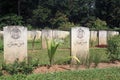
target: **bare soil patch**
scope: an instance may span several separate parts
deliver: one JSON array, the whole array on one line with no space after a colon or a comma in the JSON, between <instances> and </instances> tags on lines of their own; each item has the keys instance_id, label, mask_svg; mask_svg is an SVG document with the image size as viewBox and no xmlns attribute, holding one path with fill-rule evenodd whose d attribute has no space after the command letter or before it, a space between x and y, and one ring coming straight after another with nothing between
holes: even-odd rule
<instances>
[{"instance_id":1,"label":"bare soil patch","mask_svg":"<svg viewBox=\"0 0 120 80\"><path fill-rule=\"evenodd\" d=\"M54 65L49 68L48 66L40 66L37 68L33 70L34 75L35 74L40 73L45 73L58 72L66 71L73 70L84 70L88 69L86 66L81 65L77 66L79 65L71 67L70 65ZM115 61L114 63L110 62L111 63L99 63L96 67L97 68L103 68L116 67L120 67L120 61ZM94 69L95 67L95 65L93 64L95 63L91 64L89 69L91 69L91 68Z\"/></svg>"}]
</instances>

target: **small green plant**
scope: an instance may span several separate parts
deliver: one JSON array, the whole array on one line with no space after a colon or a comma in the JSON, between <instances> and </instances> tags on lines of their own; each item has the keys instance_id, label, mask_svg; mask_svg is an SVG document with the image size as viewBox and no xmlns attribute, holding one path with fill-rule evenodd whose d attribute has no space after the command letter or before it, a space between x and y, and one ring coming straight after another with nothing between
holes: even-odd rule
<instances>
[{"instance_id":1,"label":"small green plant","mask_svg":"<svg viewBox=\"0 0 120 80\"><path fill-rule=\"evenodd\" d=\"M101 54L99 53L90 53L89 57L86 59L86 64L85 64L87 68L90 68L91 64L94 63L94 67L98 67L96 66L100 63L101 59Z\"/></svg>"},{"instance_id":2,"label":"small green plant","mask_svg":"<svg viewBox=\"0 0 120 80\"><path fill-rule=\"evenodd\" d=\"M118 35L113 37L112 37L108 40L108 44L107 51L108 57L111 61L120 60L120 36Z\"/></svg>"},{"instance_id":3,"label":"small green plant","mask_svg":"<svg viewBox=\"0 0 120 80\"><path fill-rule=\"evenodd\" d=\"M46 38L47 44L48 56L49 58L50 66L52 66L54 57L58 46L59 46L59 43L55 42L55 40L54 39L50 40L47 40Z\"/></svg>"},{"instance_id":4,"label":"small green plant","mask_svg":"<svg viewBox=\"0 0 120 80\"><path fill-rule=\"evenodd\" d=\"M101 58L100 54L96 54L98 53L94 54L93 61L93 62L95 66L93 67L97 67L98 63L100 63L101 59Z\"/></svg>"},{"instance_id":5,"label":"small green plant","mask_svg":"<svg viewBox=\"0 0 120 80\"><path fill-rule=\"evenodd\" d=\"M93 55L90 54L88 58L87 57L85 66L88 68L90 68L91 65L93 61Z\"/></svg>"}]
</instances>

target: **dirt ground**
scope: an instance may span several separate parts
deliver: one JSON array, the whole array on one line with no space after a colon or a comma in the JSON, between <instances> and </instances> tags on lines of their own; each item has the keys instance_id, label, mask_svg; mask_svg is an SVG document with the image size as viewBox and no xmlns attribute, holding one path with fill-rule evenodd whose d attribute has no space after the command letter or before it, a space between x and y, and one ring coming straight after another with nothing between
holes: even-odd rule
<instances>
[{"instance_id":1,"label":"dirt ground","mask_svg":"<svg viewBox=\"0 0 120 80\"><path fill-rule=\"evenodd\" d=\"M72 67L69 65L53 65L53 67L52 65L49 69L48 66L40 66L37 68L33 70L34 75L35 74L39 73L43 73L56 72L64 71L75 70L85 70L89 68L86 68L86 67L82 65L76 66L72 66ZM120 61L116 61L113 63L99 63L96 68L103 68L116 67L120 67ZM92 64L91 63L90 68L95 68L95 66L96 65Z\"/></svg>"}]
</instances>

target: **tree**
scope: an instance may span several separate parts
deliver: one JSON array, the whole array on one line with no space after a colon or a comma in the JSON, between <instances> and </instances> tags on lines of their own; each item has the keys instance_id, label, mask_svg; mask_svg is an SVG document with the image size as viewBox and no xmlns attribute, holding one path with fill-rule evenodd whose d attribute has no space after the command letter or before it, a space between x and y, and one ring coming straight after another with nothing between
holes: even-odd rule
<instances>
[{"instance_id":1,"label":"tree","mask_svg":"<svg viewBox=\"0 0 120 80\"><path fill-rule=\"evenodd\" d=\"M40 6L38 6L38 8L34 10L33 11L33 15L31 21L34 26L40 26L42 28L46 27L49 22L50 18L51 10L47 8Z\"/></svg>"},{"instance_id":2,"label":"tree","mask_svg":"<svg viewBox=\"0 0 120 80\"><path fill-rule=\"evenodd\" d=\"M18 14L17 13L17 7L16 3L17 5L17 0L3 0L1 1L0 2L0 14L3 15L10 13Z\"/></svg>"},{"instance_id":3,"label":"tree","mask_svg":"<svg viewBox=\"0 0 120 80\"><path fill-rule=\"evenodd\" d=\"M2 16L0 19L0 28L1 30L4 26L13 25L24 25L24 23L22 19L24 19L20 16L15 15L17 14L7 14L9 15Z\"/></svg>"},{"instance_id":4,"label":"tree","mask_svg":"<svg viewBox=\"0 0 120 80\"><path fill-rule=\"evenodd\" d=\"M81 24L81 25L85 26L88 21L89 23L90 17L95 16L94 11L94 0L71 0L71 5L73 5L69 8L72 8L70 10L70 14L69 18L71 22L73 22L77 24Z\"/></svg>"},{"instance_id":5,"label":"tree","mask_svg":"<svg viewBox=\"0 0 120 80\"><path fill-rule=\"evenodd\" d=\"M96 16L103 20L105 20L109 26L113 28L116 27L120 27L120 0L96 0L96 5L95 3L96 9Z\"/></svg>"}]
</instances>

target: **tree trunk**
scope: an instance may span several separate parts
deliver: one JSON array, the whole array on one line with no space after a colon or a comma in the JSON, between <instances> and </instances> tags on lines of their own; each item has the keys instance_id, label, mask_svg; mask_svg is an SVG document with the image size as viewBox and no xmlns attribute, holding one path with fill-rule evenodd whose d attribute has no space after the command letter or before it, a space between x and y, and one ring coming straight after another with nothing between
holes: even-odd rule
<instances>
[{"instance_id":1,"label":"tree trunk","mask_svg":"<svg viewBox=\"0 0 120 80\"><path fill-rule=\"evenodd\" d=\"M22 15L19 13L21 13L20 11L20 7L21 3L20 5L21 1L19 0L18 1L18 16Z\"/></svg>"}]
</instances>

